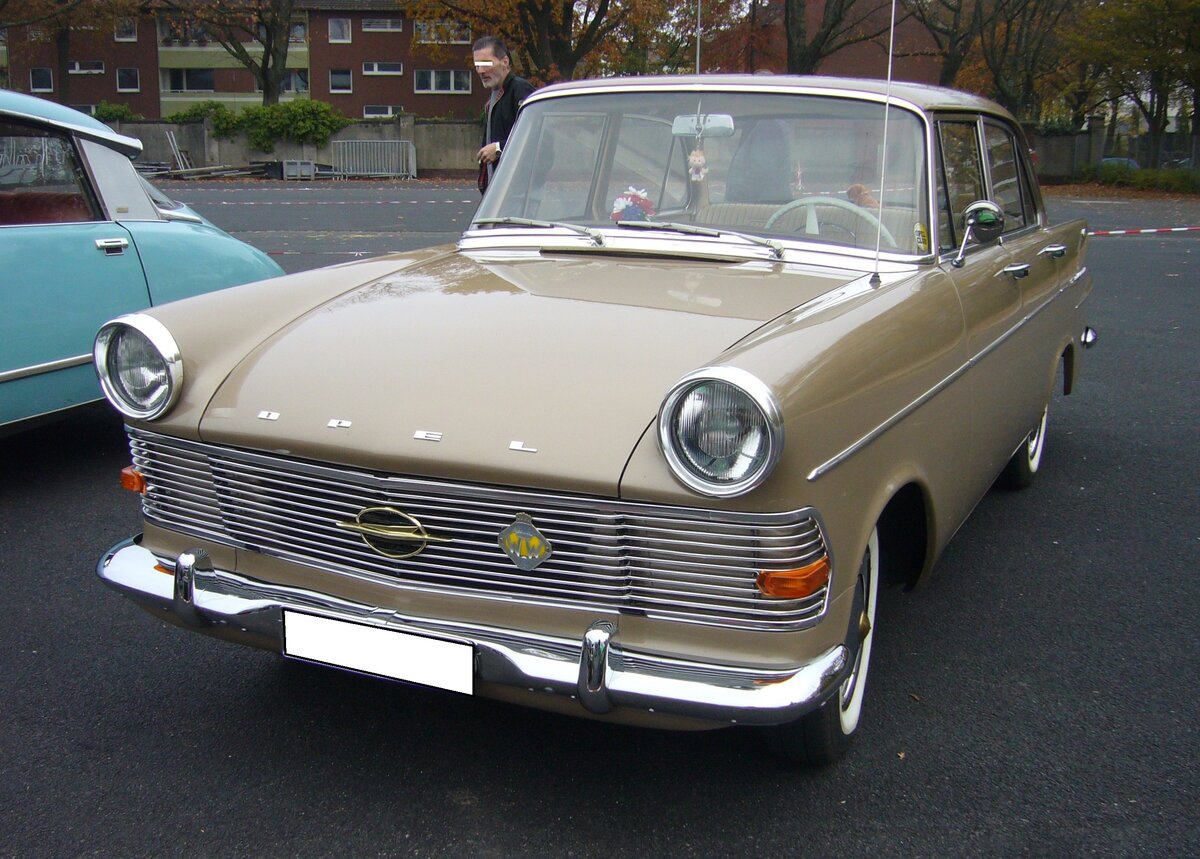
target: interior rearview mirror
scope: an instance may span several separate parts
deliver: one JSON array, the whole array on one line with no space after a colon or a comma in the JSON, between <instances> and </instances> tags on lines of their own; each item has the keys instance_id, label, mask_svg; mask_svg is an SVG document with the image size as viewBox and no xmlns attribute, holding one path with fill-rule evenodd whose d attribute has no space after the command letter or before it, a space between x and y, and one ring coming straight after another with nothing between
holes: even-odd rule
<instances>
[{"instance_id":1,"label":"interior rearview mirror","mask_svg":"<svg viewBox=\"0 0 1200 859\"><path fill-rule=\"evenodd\" d=\"M694 137L713 138L730 137L734 135L734 122L731 115L723 114L691 114L675 116L672 125L672 135L679 137Z\"/></svg>"}]
</instances>

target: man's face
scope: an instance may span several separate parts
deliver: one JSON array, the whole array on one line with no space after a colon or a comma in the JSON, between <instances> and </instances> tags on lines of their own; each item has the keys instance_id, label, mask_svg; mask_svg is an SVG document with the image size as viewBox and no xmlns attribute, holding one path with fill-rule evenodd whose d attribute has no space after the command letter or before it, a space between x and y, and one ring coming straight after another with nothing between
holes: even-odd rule
<instances>
[{"instance_id":1,"label":"man's face","mask_svg":"<svg viewBox=\"0 0 1200 859\"><path fill-rule=\"evenodd\" d=\"M474 65L483 85L486 89L493 90L502 85L508 74L511 60L507 57L497 60L492 49L474 51Z\"/></svg>"}]
</instances>

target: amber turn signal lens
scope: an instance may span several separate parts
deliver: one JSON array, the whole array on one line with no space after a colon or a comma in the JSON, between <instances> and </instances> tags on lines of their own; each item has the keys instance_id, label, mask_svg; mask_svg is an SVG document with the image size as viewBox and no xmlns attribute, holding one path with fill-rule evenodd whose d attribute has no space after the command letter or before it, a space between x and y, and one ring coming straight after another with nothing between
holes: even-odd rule
<instances>
[{"instance_id":1,"label":"amber turn signal lens","mask_svg":"<svg viewBox=\"0 0 1200 859\"><path fill-rule=\"evenodd\" d=\"M765 596L790 599L797 599L810 596L818 591L828 583L830 574L828 559L824 557L818 561L801 568L781 571L761 571L756 578L756 586Z\"/></svg>"},{"instance_id":2,"label":"amber turn signal lens","mask_svg":"<svg viewBox=\"0 0 1200 859\"><path fill-rule=\"evenodd\" d=\"M132 465L124 468L121 472L121 485L124 489L141 494L145 494L147 487L146 478Z\"/></svg>"}]
</instances>

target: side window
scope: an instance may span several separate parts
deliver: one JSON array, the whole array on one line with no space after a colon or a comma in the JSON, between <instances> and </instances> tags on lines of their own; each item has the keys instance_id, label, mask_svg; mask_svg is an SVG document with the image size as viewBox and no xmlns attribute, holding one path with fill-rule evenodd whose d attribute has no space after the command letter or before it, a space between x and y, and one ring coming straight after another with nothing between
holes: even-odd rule
<instances>
[{"instance_id":1,"label":"side window","mask_svg":"<svg viewBox=\"0 0 1200 859\"><path fill-rule=\"evenodd\" d=\"M939 177L939 187L942 192L939 207L941 250L947 250L961 243L962 238L960 234L965 210L971 203L985 198L984 177L978 144L977 125L974 121L943 121L938 123L940 150L943 175Z\"/></svg>"},{"instance_id":2,"label":"side window","mask_svg":"<svg viewBox=\"0 0 1200 859\"><path fill-rule=\"evenodd\" d=\"M528 176L513 177L518 184L529 183L525 216L549 219L585 218L588 214L593 179L607 123L605 117L599 114L561 114L547 117L535 133L536 158L523 161L533 170Z\"/></svg>"},{"instance_id":3,"label":"side window","mask_svg":"<svg viewBox=\"0 0 1200 859\"><path fill-rule=\"evenodd\" d=\"M1032 209L1030 192L1023 179L1014 139L1011 133L1003 128L989 123L984 126L992 188L992 200L1005 212L1005 233L1012 232L1026 226L1029 220L1027 215Z\"/></svg>"},{"instance_id":4,"label":"side window","mask_svg":"<svg viewBox=\"0 0 1200 859\"><path fill-rule=\"evenodd\" d=\"M0 225L78 222L96 220L96 215L83 181L83 171L73 144L66 135L49 130L0 121Z\"/></svg>"},{"instance_id":5,"label":"side window","mask_svg":"<svg viewBox=\"0 0 1200 859\"><path fill-rule=\"evenodd\" d=\"M607 188L601 199L602 203L613 204L617 197L632 189L642 192L654 204L656 211L678 209L685 205L688 188L685 155L673 138L671 124L661 119L633 116L626 116L621 121ZM668 161L666 153L675 156Z\"/></svg>"}]
</instances>

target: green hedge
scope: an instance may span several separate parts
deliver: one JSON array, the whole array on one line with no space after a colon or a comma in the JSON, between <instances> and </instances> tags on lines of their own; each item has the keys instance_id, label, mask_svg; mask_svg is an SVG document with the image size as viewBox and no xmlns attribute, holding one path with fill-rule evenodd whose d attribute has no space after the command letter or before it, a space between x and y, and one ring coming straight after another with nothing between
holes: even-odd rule
<instances>
[{"instance_id":1,"label":"green hedge","mask_svg":"<svg viewBox=\"0 0 1200 859\"><path fill-rule=\"evenodd\" d=\"M211 120L214 133L218 138L231 138L240 133L245 133L252 147L260 152L272 152L276 142L285 140L302 144L324 145L334 133L349 125L352 121L326 103L308 100L297 100L265 107L261 106L250 107L236 114L217 101L205 101L165 118L170 122L181 123Z\"/></svg>"},{"instance_id":2,"label":"green hedge","mask_svg":"<svg viewBox=\"0 0 1200 859\"><path fill-rule=\"evenodd\" d=\"M1145 169L1135 170L1125 165L1109 164L1103 165L1087 165L1082 172L1082 178L1086 181L1098 182L1102 184L1145 190L1159 190L1177 193L1200 193L1200 170L1176 169Z\"/></svg>"},{"instance_id":3,"label":"green hedge","mask_svg":"<svg viewBox=\"0 0 1200 859\"><path fill-rule=\"evenodd\" d=\"M136 114L128 104L115 104L101 101L95 108L93 116L101 122L111 122L115 121L126 122L132 122L144 119L140 114Z\"/></svg>"}]
</instances>

